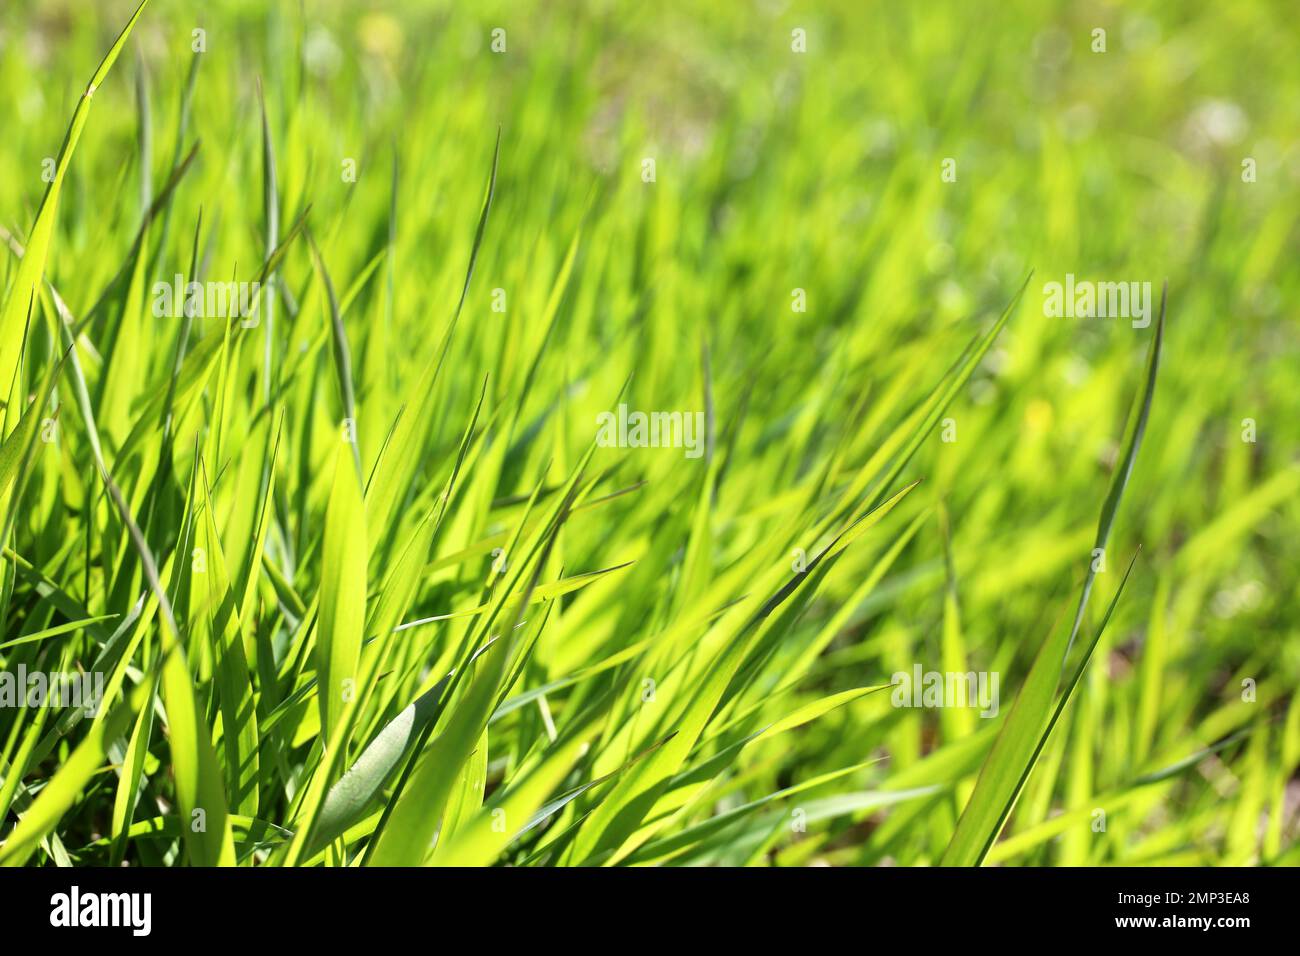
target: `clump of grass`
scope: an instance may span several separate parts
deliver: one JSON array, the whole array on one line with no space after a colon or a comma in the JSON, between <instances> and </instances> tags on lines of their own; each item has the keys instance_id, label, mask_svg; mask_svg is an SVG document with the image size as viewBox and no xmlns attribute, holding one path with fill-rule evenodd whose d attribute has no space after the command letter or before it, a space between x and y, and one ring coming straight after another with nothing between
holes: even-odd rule
<instances>
[{"instance_id":1,"label":"clump of grass","mask_svg":"<svg viewBox=\"0 0 1300 956\"><path fill-rule=\"evenodd\" d=\"M1087 62L1041 64L1044 123L1027 152L1006 127L1002 100L1030 82L1008 64L1002 42L1065 29L1033 9L884 14L916 47L891 48L853 4L829 5L807 56L790 48L783 18L718 12L701 23L676 3L614 23L579 11L562 25L505 6L479 14L324 10L319 21L217 3L203 26L161 3L121 11L107 46L92 23L56 37L59 74L101 63L66 114L20 106L42 92L19 66L0 68L22 114L0 167L6 263L0 274L0 382L7 392L0 457L0 673L90 674L101 682L93 707L0 706L0 864L181 865L571 865L1295 863L1296 818L1286 798L1300 757L1293 567L1300 435L1285 345L1251 358L1217 320L1223 304L1257 293L1256 342L1278 341L1283 318L1261 289L1297 291L1281 249L1300 209L1276 184L1233 196L1207 157L1170 175L1213 224L1189 250L1146 224L1170 217L1134 176L1184 153L1158 70L1110 88ZM1045 320L1038 291L1045 272L1159 269L1172 289L1151 329ZM890 678L916 664L948 673L998 672L1007 699L996 714L895 706ZM1104 117L1142 114L1150 156L1124 160L1047 122L1076 83ZM706 422L700 447L605 447L595 422L618 406ZM158 284L253 283L247 310L158 309ZM956 183L940 178L931 123L961 152ZM1139 207L1146 217L1084 213L1099 191ZM844 56L875 52L872 75L844 68ZM1238 441L1239 419L1258 420L1266 441ZM884 97L875 125L848 121ZM1290 35L1275 30L1278 58L1295 54ZM47 28L24 9L16 21L33 35ZM500 53L486 40L502 22L510 39ZM677 56L677 70L633 70ZM1260 124L1286 120L1260 101Z\"/></svg>"}]
</instances>

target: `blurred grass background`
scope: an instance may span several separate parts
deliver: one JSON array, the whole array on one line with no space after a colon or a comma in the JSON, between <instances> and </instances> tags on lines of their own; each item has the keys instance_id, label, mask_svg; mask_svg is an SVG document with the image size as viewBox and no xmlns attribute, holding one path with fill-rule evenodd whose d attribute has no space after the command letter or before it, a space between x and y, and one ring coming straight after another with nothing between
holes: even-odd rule
<instances>
[{"instance_id":1,"label":"blurred grass background","mask_svg":"<svg viewBox=\"0 0 1300 956\"><path fill-rule=\"evenodd\" d=\"M1169 325L1154 410L1110 550L1111 572L1144 549L1111 628L991 860L1018 863L1293 863L1300 812L1300 593L1300 327L1298 316L1300 38L1290 4L1073 3L656 2L278 4L155 0L97 103L67 182L47 277L80 316L119 268L141 217L136 76L143 70L153 127L148 173L156 189L170 171L194 28L206 30L187 136L203 141L151 280L185 270L196 212L202 206L211 275L248 274L264 257L258 77L265 87L285 225L306 206L340 292L364 273L396 217L395 249L350 308L363 461L374 462L409 382L455 306L498 128L501 156L495 203L443 389L438 441L453 446L486 373L489 406L527 403L495 495L527 494L547 457L572 464L627 377L632 408L700 409L702 346L707 344L717 442L726 459L712 509L709 564L719 574L772 535L782 502L837 449L861 462L938 380L970 337L1035 269L1024 303L951 411L957 441L931 436L907 471L925 480L862 558L836 567L797 627L812 632L845 611L798 692L815 695L879 682L919 661L941 670L946 576L939 522L927 516L879 585L863 593L864 571L918 514L942 501L950 522L963 669L1000 671L1005 711L1032 654L1086 570L1096 517L1150 334L1121 319L1047 318L1041 309L1045 281L1169 281ZM637 560L631 572L591 585L564 613L585 639L539 644L539 673L569 673L650 610L691 597L672 555L693 521L697 478L678 456L608 449L623 478L648 484L565 537L575 570ZM0 154L0 223L22 236L42 197L41 160L57 154L74 101L134 4L7 1L0 25L0 84L7 105ZM863 787L965 779L977 769L983 721L891 708L884 694L862 698L752 755L722 807L872 756L889 758L852 778ZM833 813L842 780L803 804L825 817L801 839L762 839L774 862L927 863L941 852L959 811L961 789L884 812ZM336 427L316 320L283 326L277 356L307 355L297 379L303 496L323 495L333 453L307 435ZM165 379L172 355L144 325L133 402ZM36 564L61 552L64 525L29 514L22 553ZM309 260L287 262L286 283L320 310ZM1138 787L1145 777L1200 753L1187 771ZM309 508L286 521L308 551ZM548 333L548 307L560 316L538 370L531 364ZM554 283L580 230L569 283ZM493 288L507 290L508 312L491 310ZM506 52L490 50L492 29L505 29ZM1107 810L1106 833L1091 830L1095 808ZM642 159L655 159L655 183L642 182ZM806 291L807 311L791 311L793 289ZM806 31L806 53L791 51L794 29ZM944 159L956 159L956 182L941 180Z\"/></svg>"}]
</instances>

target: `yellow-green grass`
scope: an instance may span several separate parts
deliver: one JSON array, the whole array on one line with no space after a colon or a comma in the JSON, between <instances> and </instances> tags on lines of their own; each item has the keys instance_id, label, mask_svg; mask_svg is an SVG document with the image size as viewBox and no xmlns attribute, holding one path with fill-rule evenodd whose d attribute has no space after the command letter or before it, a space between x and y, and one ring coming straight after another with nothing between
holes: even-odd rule
<instances>
[{"instance_id":1,"label":"yellow-green grass","mask_svg":"<svg viewBox=\"0 0 1300 956\"><path fill-rule=\"evenodd\" d=\"M1300 43L1282 2L1189 9L1182 4L558 3L203 4L151 0L107 61L136 4L18 0L0 23L0 85L8 105L0 154L0 390L4 390L0 672L88 672L104 680L100 709L0 706L0 864L314 865L1295 864L1300 753L1300 387L1298 232ZM698 449L603 447L597 417L619 408L702 414L709 435ZM898 706L892 676L923 670L999 675L999 712ZM1149 281L1151 322L1048 315L1046 284ZM258 281L256 307L240 317L161 312L156 284Z\"/></svg>"}]
</instances>

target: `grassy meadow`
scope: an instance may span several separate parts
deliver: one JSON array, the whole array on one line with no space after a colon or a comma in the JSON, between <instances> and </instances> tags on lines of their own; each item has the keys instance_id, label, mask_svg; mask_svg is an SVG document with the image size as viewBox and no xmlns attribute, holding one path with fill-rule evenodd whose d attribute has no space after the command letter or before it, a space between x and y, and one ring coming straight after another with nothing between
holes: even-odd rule
<instances>
[{"instance_id":1,"label":"grassy meadow","mask_svg":"<svg viewBox=\"0 0 1300 956\"><path fill-rule=\"evenodd\" d=\"M1300 259L1300 39L1290 4L862 2L335 2L6 0L0 19L0 535L0 865L478 866L1295 865L1300 862ZM1054 310L1051 285L1135 283L1124 315ZM934 699L907 682L933 672L947 682Z\"/></svg>"}]
</instances>

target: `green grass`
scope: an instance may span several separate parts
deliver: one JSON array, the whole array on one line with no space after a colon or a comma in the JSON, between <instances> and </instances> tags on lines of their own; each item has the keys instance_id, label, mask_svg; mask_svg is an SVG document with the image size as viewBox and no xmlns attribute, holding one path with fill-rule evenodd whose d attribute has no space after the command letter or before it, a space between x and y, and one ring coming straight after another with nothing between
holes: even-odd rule
<instances>
[{"instance_id":1,"label":"green grass","mask_svg":"<svg viewBox=\"0 0 1300 956\"><path fill-rule=\"evenodd\" d=\"M1294 865L1300 862L1300 593L1300 337L1290 304L1300 293L1300 147L1294 127L1300 45L1282 2L1186 10L1183 5L755 3L367 4L210 3L200 19L181 0L85 4L18 0L0 27L0 87L9 106L0 168L0 379L5 395L0 463L0 674L84 672L103 681L100 709L0 704L0 865L137 865ZM1044 284L1078 280L1151 282L1152 322L1046 315ZM700 414L708 429L699 449L604 447L597 417L619 408ZM997 675L999 710L896 706L892 676L913 669ZM158 314L156 284L258 281L251 316Z\"/></svg>"}]
</instances>

